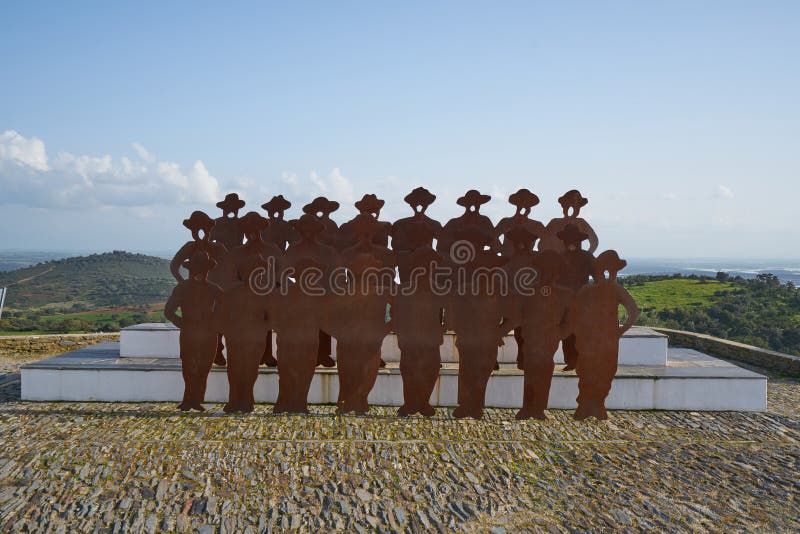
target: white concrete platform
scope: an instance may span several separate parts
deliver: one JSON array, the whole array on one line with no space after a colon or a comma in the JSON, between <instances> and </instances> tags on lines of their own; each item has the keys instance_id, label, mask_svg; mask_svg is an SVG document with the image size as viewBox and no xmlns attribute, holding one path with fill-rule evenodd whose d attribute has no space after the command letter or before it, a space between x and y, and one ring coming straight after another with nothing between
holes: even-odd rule
<instances>
[{"instance_id":1,"label":"white concrete platform","mask_svg":"<svg viewBox=\"0 0 800 534\"><path fill-rule=\"evenodd\" d=\"M121 357L144 358L179 358L179 329L170 323L145 323L128 327L121 330L120 339L120 353ZM667 365L667 336L647 328L635 327L626 332L620 341L619 359L620 365ZM390 334L383 340L382 357L387 363L400 361L400 352L395 334ZM454 363L459 362L454 333L447 333L441 348L442 363ZM502 363L515 363L517 353L517 345L513 336L509 335L504 338L505 345L498 348L498 360ZM563 363L563 354L560 345L555 357L556 363ZM336 343L333 339L333 355L335 359Z\"/></svg>"},{"instance_id":2,"label":"white concrete platform","mask_svg":"<svg viewBox=\"0 0 800 534\"><path fill-rule=\"evenodd\" d=\"M766 409L766 377L690 349L669 348L665 365L620 365L607 402L607 408L637 410L709 410L762 411ZM37 401L118 401L122 402L179 401L183 391L179 359L171 358L129 358L120 356L120 343L104 343L23 366L21 370L22 399ZM516 408L521 406L523 375L511 362L492 374L487 390L486 406ZM369 399L372 404L396 406L402 404L402 379L395 363L390 363L380 373ZM554 375L549 402L550 409L571 409L576 407L577 378L574 373L557 370ZM457 363L444 363L431 399L432 405L455 406L457 397ZM309 395L310 403L335 403L338 393L338 379L335 369L318 368ZM258 402L275 402L279 377L275 369L261 367L254 394ZM215 367L209 376L206 402L226 402L228 390L225 368Z\"/></svg>"}]
</instances>

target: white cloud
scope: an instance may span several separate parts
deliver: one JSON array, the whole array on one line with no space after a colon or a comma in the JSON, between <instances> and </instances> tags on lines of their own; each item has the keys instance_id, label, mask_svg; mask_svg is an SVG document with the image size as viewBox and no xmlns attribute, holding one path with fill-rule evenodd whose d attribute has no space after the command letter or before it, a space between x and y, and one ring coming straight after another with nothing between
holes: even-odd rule
<instances>
[{"instance_id":1,"label":"white cloud","mask_svg":"<svg viewBox=\"0 0 800 534\"><path fill-rule=\"evenodd\" d=\"M39 207L66 208L107 207L142 207L163 204L185 203L210 204L221 198L218 180L211 175L202 161L196 161L186 173L178 163L159 160L137 142L132 145L138 157L133 160L125 156L115 158L110 155L95 156L60 153L49 162L44 142L34 137L28 139L14 131L0 133L0 186L3 192L0 203L14 203Z\"/></svg>"},{"instance_id":2,"label":"white cloud","mask_svg":"<svg viewBox=\"0 0 800 534\"><path fill-rule=\"evenodd\" d=\"M10 161L20 165L26 166L39 171L48 171L48 165L44 142L35 137L27 139L15 131L9 130L0 134L0 161Z\"/></svg>"},{"instance_id":3,"label":"white cloud","mask_svg":"<svg viewBox=\"0 0 800 534\"><path fill-rule=\"evenodd\" d=\"M724 185L720 184L717 186L717 190L716 194L717 198L730 199L734 198L734 194L731 189Z\"/></svg>"},{"instance_id":4,"label":"white cloud","mask_svg":"<svg viewBox=\"0 0 800 534\"><path fill-rule=\"evenodd\" d=\"M155 158L153 154L152 154L143 146L140 143L134 142L132 146L142 160L148 163L152 163L155 162Z\"/></svg>"},{"instance_id":5,"label":"white cloud","mask_svg":"<svg viewBox=\"0 0 800 534\"><path fill-rule=\"evenodd\" d=\"M325 177L315 171L311 171L306 179L299 178L297 174L284 171L281 175L281 182L290 188L293 196L309 201L318 196L325 196L333 200L339 201L343 206L351 204L355 201L354 187L352 181L343 175L339 168L335 168Z\"/></svg>"}]
</instances>

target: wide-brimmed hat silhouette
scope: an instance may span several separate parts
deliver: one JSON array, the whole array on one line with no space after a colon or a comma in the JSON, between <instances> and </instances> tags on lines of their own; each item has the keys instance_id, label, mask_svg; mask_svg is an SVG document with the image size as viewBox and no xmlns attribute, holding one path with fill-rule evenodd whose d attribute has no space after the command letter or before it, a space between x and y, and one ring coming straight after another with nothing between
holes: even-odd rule
<instances>
[{"instance_id":1,"label":"wide-brimmed hat silhouette","mask_svg":"<svg viewBox=\"0 0 800 534\"><path fill-rule=\"evenodd\" d=\"M303 213L314 215L316 216L318 213L322 213L324 217L339 209L339 203L335 201L332 201L324 197L317 197L311 202L302 207Z\"/></svg>"},{"instance_id":2,"label":"wide-brimmed hat silhouette","mask_svg":"<svg viewBox=\"0 0 800 534\"><path fill-rule=\"evenodd\" d=\"M193 211L189 218L188 218L183 221L183 225L190 230L195 231L203 230L207 232L211 230L215 225L215 221L205 213L201 211Z\"/></svg>"},{"instance_id":3,"label":"wide-brimmed hat silhouette","mask_svg":"<svg viewBox=\"0 0 800 534\"><path fill-rule=\"evenodd\" d=\"M588 203L588 199L584 198L578 190L573 189L573 190L568 191L558 199L559 204L564 208L571 207L575 208L579 208L584 206Z\"/></svg>"},{"instance_id":4,"label":"wide-brimmed hat silhouette","mask_svg":"<svg viewBox=\"0 0 800 534\"><path fill-rule=\"evenodd\" d=\"M304 235L315 235L323 231L325 227L317 218L314 214L305 214L300 217L289 222L295 230Z\"/></svg>"},{"instance_id":5,"label":"wide-brimmed hat silhouette","mask_svg":"<svg viewBox=\"0 0 800 534\"><path fill-rule=\"evenodd\" d=\"M413 207L418 206L427 207L435 201L436 195L433 194L424 187L417 187L404 197L404 201Z\"/></svg>"},{"instance_id":6,"label":"wide-brimmed hat silhouette","mask_svg":"<svg viewBox=\"0 0 800 534\"><path fill-rule=\"evenodd\" d=\"M376 213L380 211L386 202L378 197L374 194L365 194L361 199L354 204L358 211L364 213Z\"/></svg>"},{"instance_id":7,"label":"wide-brimmed hat silhouette","mask_svg":"<svg viewBox=\"0 0 800 534\"><path fill-rule=\"evenodd\" d=\"M540 200L539 197L526 188L522 188L510 195L508 199L509 203L519 208L530 208L539 204Z\"/></svg>"},{"instance_id":8,"label":"wide-brimmed hat silhouette","mask_svg":"<svg viewBox=\"0 0 800 534\"><path fill-rule=\"evenodd\" d=\"M195 250L191 257L183 262L182 265L191 273L206 273L216 265L216 261L210 257L207 252L200 250Z\"/></svg>"},{"instance_id":9,"label":"wide-brimmed hat silhouette","mask_svg":"<svg viewBox=\"0 0 800 534\"><path fill-rule=\"evenodd\" d=\"M538 272L540 277L546 277L555 275L561 272L564 265L564 260L562 255L556 251L551 249L550 249L535 253L531 259L531 266Z\"/></svg>"},{"instance_id":10,"label":"wide-brimmed hat silhouette","mask_svg":"<svg viewBox=\"0 0 800 534\"><path fill-rule=\"evenodd\" d=\"M517 247L524 246L532 248L534 243L540 236L529 230L529 229L522 226L516 226L504 233L504 237Z\"/></svg>"},{"instance_id":11,"label":"wide-brimmed hat silhouette","mask_svg":"<svg viewBox=\"0 0 800 534\"><path fill-rule=\"evenodd\" d=\"M262 216L257 212L251 211L238 219L238 227L246 234L250 234L259 232L269 226L269 220Z\"/></svg>"},{"instance_id":12,"label":"wide-brimmed hat silhouette","mask_svg":"<svg viewBox=\"0 0 800 534\"><path fill-rule=\"evenodd\" d=\"M457 200L457 204L464 207L469 207L473 206L477 207L484 204L489 202L492 198L488 195L481 194L479 191L473 189L468 191L465 195L461 197Z\"/></svg>"},{"instance_id":13,"label":"wide-brimmed hat silhouette","mask_svg":"<svg viewBox=\"0 0 800 534\"><path fill-rule=\"evenodd\" d=\"M576 244L580 243L588 238L588 234L584 233L577 226L570 224L563 229L556 233L557 236L565 245Z\"/></svg>"},{"instance_id":14,"label":"wide-brimmed hat silhouette","mask_svg":"<svg viewBox=\"0 0 800 534\"><path fill-rule=\"evenodd\" d=\"M220 208L226 212L234 212L239 210L245 206L245 201L240 199L237 193L230 193L225 196L224 200L216 203L216 206Z\"/></svg>"},{"instance_id":15,"label":"wide-brimmed hat silhouette","mask_svg":"<svg viewBox=\"0 0 800 534\"><path fill-rule=\"evenodd\" d=\"M278 212L283 212L291 207L291 203L282 196L284 195L276 195L278 196L273 196L271 200L261 205L262 209L266 210L270 214Z\"/></svg>"},{"instance_id":16,"label":"wide-brimmed hat silhouette","mask_svg":"<svg viewBox=\"0 0 800 534\"><path fill-rule=\"evenodd\" d=\"M596 273L602 273L605 271L615 274L619 271L626 267L627 263L625 260L620 258L615 250L606 250L597 256L593 261L593 268Z\"/></svg>"}]
</instances>

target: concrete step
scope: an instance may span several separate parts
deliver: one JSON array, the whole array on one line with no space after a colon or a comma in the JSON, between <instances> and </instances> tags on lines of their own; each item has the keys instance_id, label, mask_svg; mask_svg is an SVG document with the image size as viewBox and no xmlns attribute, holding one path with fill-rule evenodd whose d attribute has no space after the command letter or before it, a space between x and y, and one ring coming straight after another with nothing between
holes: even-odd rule
<instances>
[{"instance_id":1,"label":"concrete step","mask_svg":"<svg viewBox=\"0 0 800 534\"><path fill-rule=\"evenodd\" d=\"M124 328L120 332L121 356L139 358L179 358L179 329L170 323L145 323ZM650 329L642 327L633 327L620 340L619 359L620 365L667 365L667 336ZM515 363L517 354L517 344L512 334L504 337L504 345L498 348L498 360L502 363ZM443 363L458 363L458 351L455 344L455 334L451 332L446 334L440 350ZM387 363L400 361L400 353L396 335L392 333L385 337L382 348L382 357ZM563 363L563 355L560 345L554 359L558 363ZM333 339L333 353L335 358L336 343Z\"/></svg>"},{"instance_id":2,"label":"concrete step","mask_svg":"<svg viewBox=\"0 0 800 534\"><path fill-rule=\"evenodd\" d=\"M21 372L22 399L41 401L118 401L122 402L179 401L183 391L180 362L174 358L132 358L120 356L120 343L104 343L23 366ZM620 366L607 401L608 409L718 410L761 411L766 409L766 377L690 349L669 348L667 365ZM509 362L491 376L487 390L486 406L516 408L521 405L524 374ZM396 363L390 363L380 374L369 398L371 404L395 406L402 404L402 380ZM551 388L549 408L574 409L578 380L575 373L556 370ZM313 404L335 403L338 393L338 378L335 369L317 368L308 399ZM438 406L454 406L457 398L457 362L444 363L430 402ZM255 388L256 402L275 402L278 388L277 370L262 367ZM223 402L227 401L228 387L225 369L215 367L209 377L206 402Z\"/></svg>"}]
</instances>

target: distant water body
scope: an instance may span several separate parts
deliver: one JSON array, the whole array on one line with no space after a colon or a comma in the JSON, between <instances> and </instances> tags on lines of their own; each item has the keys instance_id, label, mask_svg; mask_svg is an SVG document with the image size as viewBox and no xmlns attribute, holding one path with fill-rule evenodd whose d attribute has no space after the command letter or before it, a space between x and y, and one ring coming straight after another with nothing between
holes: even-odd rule
<instances>
[{"instance_id":1,"label":"distant water body","mask_svg":"<svg viewBox=\"0 0 800 534\"><path fill-rule=\"evenodd\" d=\"M715 276L717 272L722 271L734 276L738 275L747 278L753 278L762 273L773 273L783 282L790 281L800 286L800 260L771 260L749 259L744 260L714 259L637 258L627 258L628 266L619 274L628 276L638 274L671 274ZM0 250L0 271L7 271L31 265L39 262L92 253L90 252ZM150 255L171 259L172 253L168 251L136 251Z\"/></svg>"},{"instance_id":2,"label":"distant water body","mask_svg":"<svg viewBox=\"0 0 800 534\"><path fill-rule=\"evenodd\" d=\"M620 274L628 275L643 274L671 274L715 276L717 272L725 272L732 276L740 276L744 278L754 278L761 273L771 273L778 277L782 282L792 281L795 285L800 285L800 260L755 260L705 259L657 259L629 258L627 267Z\"/></svg>"}]
</instances>

